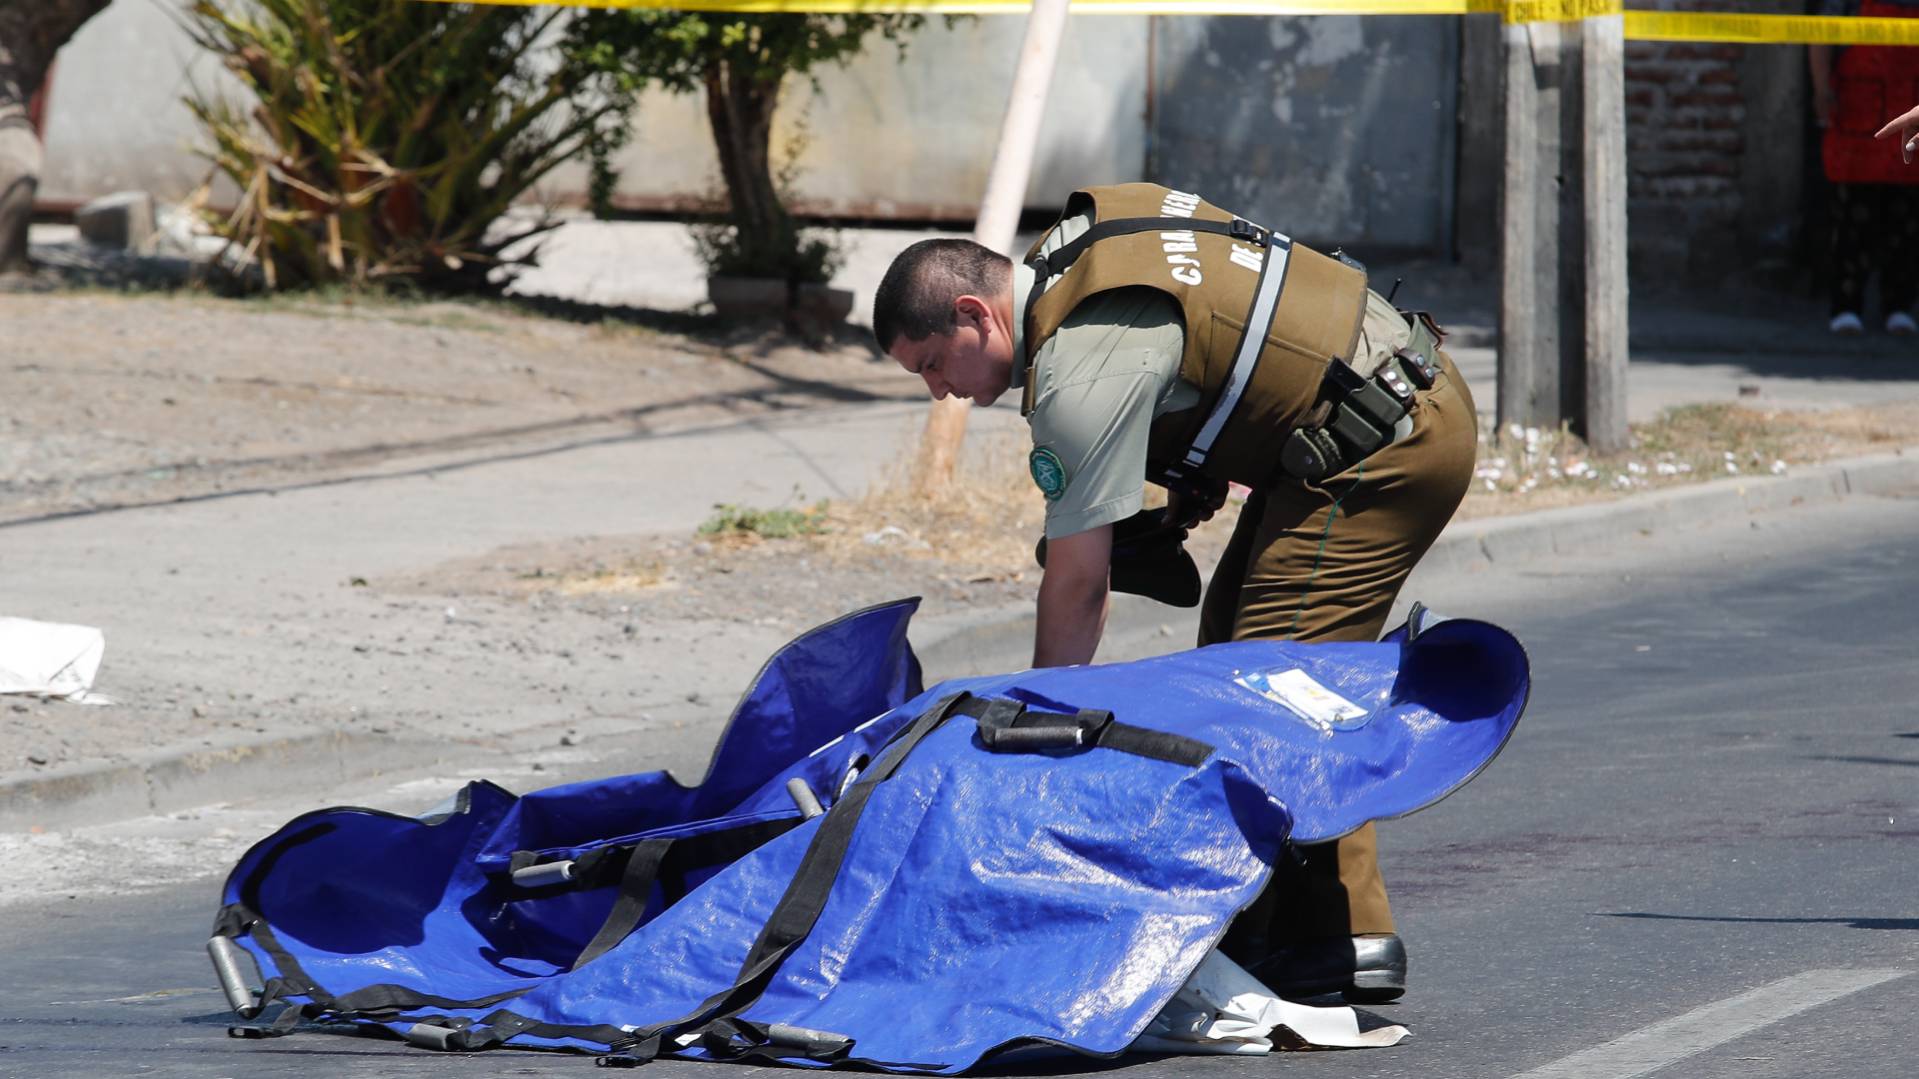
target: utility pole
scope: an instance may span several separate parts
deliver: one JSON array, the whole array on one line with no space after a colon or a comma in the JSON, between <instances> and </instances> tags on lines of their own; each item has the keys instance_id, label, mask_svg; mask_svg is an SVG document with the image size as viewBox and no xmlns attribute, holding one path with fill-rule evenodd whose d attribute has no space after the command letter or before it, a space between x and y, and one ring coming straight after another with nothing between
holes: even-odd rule
<instances>
[{"instance_id":1,"label":"utility pole","mask_svg":"<svg viewBox=\"0 0 1919 1079\"><path fill-rule=\"evenodd\" d=\"M1623 55L1623 16L1610 15L1569 22L1508 23L1504 26L1506 147L1501 204L1501 277L1498 424L1553 428L1565 421L1598 452L1614 452L1626 446L1626 369L1628 346Z\"/></svg>"},{"instance_id":2,"label":"utility pole","mask_svg":"<svg viewBox=\"0 0 1919 1079\"><path fill-rule=\"evenodd\" d=\"M1028 19L1006 111L972 239L983 245L1010 256L1029 178L1045 106L1067 20L1069 0L1035 0ZM934 490L946 485L952 477L971 407L968 401L951 397L931 405L921 444L918 475L923 490Z\"/></svg>"},{"instance_id":3,"label":"utility pole","mask_svg":"<svg viewBox=\"0 0 1919 1079\"><path fill-rule=\"evenodd\" d=\"M1581 43L1583 140L1581 172L1584 208L1584 395L1579 427L1588 444L1601 453L1619 452L1628 446L1627 383L1629 340L1627 238L1628 224L1625 122L1623 14L1587 18L1579 24Z\"/></svg>"}]
</instances>

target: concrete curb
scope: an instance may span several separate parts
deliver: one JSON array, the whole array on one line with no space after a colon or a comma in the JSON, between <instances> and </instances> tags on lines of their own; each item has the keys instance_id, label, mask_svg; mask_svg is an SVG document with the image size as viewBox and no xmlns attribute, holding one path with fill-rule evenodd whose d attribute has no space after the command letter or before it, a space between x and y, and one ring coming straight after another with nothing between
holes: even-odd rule
<instances>
[{"instance_id":1,"label":"concrete curb","mask_svg":"<svg viewBox=\"0 0 1919 1079\"><path fill-rule=\"evenodd\" d=\"M187 809L272 792L291 771L335 783L485 758L487 745L417 741L331 730L315 734L157 754L124 762L81 764L0 783L0 832L43 830ZM1896 453L1833 462L1789 476L1738 477L1582 506L1461 522L1449 527L1422 564L1463 572L1499 563L1573 554L1632 538L1685 530L1728 518L1919 488L1919 453ZM1029 662L1033 615L1030 605L1022 604L939 625L932 640L916 646L931 679L1016 669ZM1146 654L1183 635L1168 628L1190 616L1137 597L1119 596L1108 620L1107 639L1120 654Z\"/></svg>"},{"instance_id":2,"label":"concrete curb","mask_svg":"<svg viewBox=\"0 0 1919 1079\"><path fill-rule=\"evenodd\" d=\"M1578 553L1633 537L1687 530L1732 517L1776 511L1808 504L1834 503L1853 495L1877 495L1919 483L1919 454L1895 453L1836 461L1792 475L1735 477L1575 507L1460 522L1448 528L1422 564L1460 571L1490 564Z\"/></svg>"},{"instance_id":3,"label":"concrete curb","mask_svg":"<svg viewBox=\"0 0 1919 1079\"><path fill-rule=\"evenodd\" d=\"M0 784L0 833L45 830L178 811L272 792L285 784L289 773L333 783L473 759L484 751L478 745L444 744L340 731L328 732L154 754L126 762L78 764Z\"/></svg>"}]
</instances>

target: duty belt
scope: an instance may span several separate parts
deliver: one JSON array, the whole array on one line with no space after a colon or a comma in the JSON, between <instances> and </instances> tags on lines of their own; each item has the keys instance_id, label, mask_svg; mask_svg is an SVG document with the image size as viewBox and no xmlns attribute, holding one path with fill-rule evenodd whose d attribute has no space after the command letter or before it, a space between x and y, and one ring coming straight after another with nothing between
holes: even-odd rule
<instances>
[{"instance_id":1,"label":"duty belt","mask_svg":"<svg viewBox=\"0 0 1919 1079\"><path fill-rule=\"evenodd\" d=\"M1428 316L1403 312L1413 331L1412 339L1368 379L1337 358L1328 363L1317 404L1288 435L1281 451L1281 468L1287 475L1314 484L1345 470L1406 434L1410 430L1409 414L1416 392L1432 387L1439 372L1438 336Z\"/></svg>"}]
</instances>

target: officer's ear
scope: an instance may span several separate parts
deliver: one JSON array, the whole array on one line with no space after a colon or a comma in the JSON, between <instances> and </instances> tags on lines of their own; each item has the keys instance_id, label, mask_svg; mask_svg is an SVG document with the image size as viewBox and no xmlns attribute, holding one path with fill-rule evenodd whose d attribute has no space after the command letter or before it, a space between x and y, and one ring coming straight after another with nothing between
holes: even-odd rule
<instances>
[{"instance_id":1,"label":"officer's ear","mask_svg":"<svg viewBox=\"0 0 1919 1079\"><path fill-rule=\"evenodd\" d=\"M956 328L969 326L978 329L982 329L991 322L991 308L983 298L970 294L963 294L954 300Z\"/></svg>"}]
</instances>

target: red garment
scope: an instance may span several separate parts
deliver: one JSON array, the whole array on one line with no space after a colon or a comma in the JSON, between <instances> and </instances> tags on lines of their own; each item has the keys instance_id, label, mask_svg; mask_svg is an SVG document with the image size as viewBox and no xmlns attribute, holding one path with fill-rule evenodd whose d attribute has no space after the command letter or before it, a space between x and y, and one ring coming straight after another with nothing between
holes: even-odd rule
<instances>
[{"instance_id":1,"label":"red garment","mask_svg":"<svg viewBox=\"0 0 1919 1079\"><path fill-rule=\"evenodd\" d=\"M38 89L30 95L27 110L29 124L36 137L45 141L44 115L46 104L54 74L54 64L50 62L44 80Z\"/></svg>"},{"instance_id":2,"label":"red garment","mask_svg":"<svg viewBox=\"0 0 1919 1079\"><path fill-rule=\"evenodd\" d=\"M1835 115L1823 139L1823 163L1827 178L1836 183L1919 184L1919 170L1905 165L1896 145L1872 137L1889 119L1919 102L1919 47L1875 46L1850 46L1841 53L1834 74ZM1901 18L1919 17L1919 9L1877 0L1861 0L1858 17Z\"/></svg>"}]
</instances>

